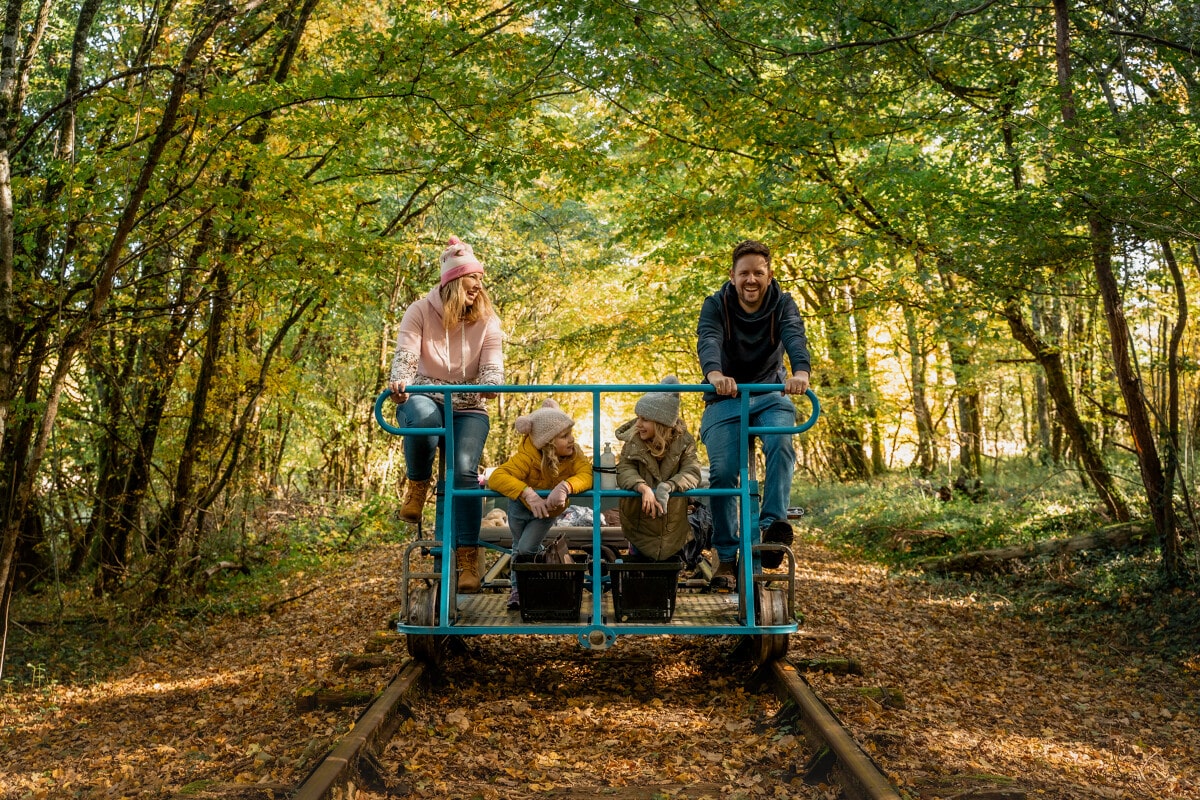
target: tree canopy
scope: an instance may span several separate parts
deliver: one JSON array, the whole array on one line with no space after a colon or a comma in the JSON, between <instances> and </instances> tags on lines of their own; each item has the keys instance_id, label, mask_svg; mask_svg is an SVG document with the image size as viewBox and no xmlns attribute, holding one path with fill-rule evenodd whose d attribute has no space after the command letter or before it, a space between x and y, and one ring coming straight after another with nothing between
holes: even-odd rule
<instances>
[{"instance_id":1,"label":"tree canopy","mask_svg":"<svg viewBox=\"0 0 1200 800\"><path fill-rule=\"evenodd\" d=\"M986 459L1022 456L1077 465L1109 515L1153 519L1170 580L1186 577L1180 539L1192 526L1193 433L1200 426L1196 336L1186 311L1200 288L1200 77L1195 6L1174 1L1008 6L991 0L883 3L639 0L347 4L301 0L127 5L8 2L0 61L0 480L5 506L0 586L35 580L55 557L72 573L94 574L97 593L115 591L135 568L152 576L158 601L190 581L257 501L294 492L339 501L389 492L399 451L370 424L371 401L383 385L400 313L437 280L436 256L451 233L475 246L503 321L511 383L655 381L669 372L700 382L693 344L699 303L724 280L734 243L756 237L772 246L774 273L805 313L826 420L805 440L803 458L811 474L850 479L900 469L978 477ZM503 400L485 458L499 460L513 444L506 422L535 398Z\"/></svg>"}]
</instances>

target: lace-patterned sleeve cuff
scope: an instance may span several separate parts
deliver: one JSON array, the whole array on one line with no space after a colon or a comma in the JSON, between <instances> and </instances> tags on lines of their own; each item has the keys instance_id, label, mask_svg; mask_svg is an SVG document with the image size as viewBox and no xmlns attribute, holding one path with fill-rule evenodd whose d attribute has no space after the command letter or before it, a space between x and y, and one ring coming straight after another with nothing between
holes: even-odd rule
<instances>
[{"instance_id":1,"label":"lace-patterned sleeve cuff","mask_svg":"<svg viewBox=\"0 0 1200 800\"><path fill-rule=\"evenodd\" d=\"M494 364L486 364L480 366L477 379L478 383L482 385L501 385L504 380L504 370L502 365Z\"/></svg>"},{"instance_id":2,"label":"lace-patterned sleeve cuff","mask_svg":"<svg viewBox=\"0 0 1200 800\"><path fill-rule=\"evenodd\" d=\"M389 382L399 382L409 385L417 375L418 353L398 349L394 356L389 377Z\"/></svg>"}]
</instances>

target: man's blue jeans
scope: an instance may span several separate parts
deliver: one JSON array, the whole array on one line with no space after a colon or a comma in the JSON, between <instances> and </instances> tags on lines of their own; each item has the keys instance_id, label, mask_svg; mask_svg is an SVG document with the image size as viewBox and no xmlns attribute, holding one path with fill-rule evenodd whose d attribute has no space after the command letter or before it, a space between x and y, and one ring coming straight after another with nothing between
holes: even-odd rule
<instances>
[{"instance_id":1,"label":"man's blue jeans","mask_svg":"<svg viewBox=\"0 0 1200 800\"><path fill-rule=\"evenodd\" d=\"M710 487L715 488L737 488L739 480L739 456L742 439L739 397L710 404L702 416L700 435L708 453L710 469ZM765 459L765 476L758 476L761 495L760 519L750 532L752 546L759 543L761 530L777 520L786 520L795 463L795 455L791 434L767 434L761 436ZM712 543L722 563L735 561L739 552L739 501L735 496L710 497L713 528ZM751 396L749 419L750 427L795 427L796 413L793 403L780 393Z\"/></svg>"},{"instance_id":2,"label":"man's blue jeans","mask_svg":"<svg viewBox=\"0 0 1200 800\"><path fill-rule=\"evenodd\" d=\"M455 489L479 489L478 466L490 428L489 415L481 412L451 412L455 448L452 480ZM455 497L451 521L456 547L478 546L483 505L482 496ZM403 449L406 461L407 478L411 480L430 480L433 476L433 468L441 437L408 434L403 437ZM406 402L398 407L397 420L402 428L428 427L439 428L443 426L443 406L425 394L412 394ZM444 507L443 499L439 497L436 505L435 534L440 540L442 534Z\"/></svg>"}]
</instances>

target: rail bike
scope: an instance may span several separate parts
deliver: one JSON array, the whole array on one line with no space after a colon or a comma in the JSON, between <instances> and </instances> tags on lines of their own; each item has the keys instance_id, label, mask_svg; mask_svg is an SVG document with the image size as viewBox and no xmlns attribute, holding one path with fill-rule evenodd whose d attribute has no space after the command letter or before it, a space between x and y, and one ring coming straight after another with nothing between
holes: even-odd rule
<instances>
[{"instance_id":1,"label":"rail bike","mask_svg":"<svg viewBox=\"0 0 1200 800\"><path fill-rule=\"evenodd\" d=\"M748 536L740 536L736 588L733 592L710 592L705 575L686 575L682 563L628 562L623 558L627 545L619 525L605 525L604 512L615 507L621 498L639 496L633 491L617 489L603 477L613 471L601 463L601 396L667 391L683 393L713 391L709 384L487 386L489 392L561 397L567 394L587 394L591 396L593 489L571 496L568 504L590 510L590 525L553 526L545 541L564 534L572 559L564 564L513 564L511 534L508 527L481 527L481 588L478 594L458 594L453 527L454 498L473 496L509 503L503 495L486 488L458 488L445 477L445 464L454 462L454 426L401 428L386 420L384 408L395 408L386 389L376 398L374 412L377 423L391 435L440 436L436 496L443 509L440 530L426 531L424 523L418 524L418 536L404 548L400 580L401 611L397 627L413 657L428 664L440 663L452 638L483 635L573 635L583 649L602 650L613 646L619 637L644 635L739 636L758 664L786 656L790 634L799 629L795 607L796 562L789 546L752 542ZM671 494L700 500L720 495L737 497L741 532L758 528L758 490L751 441L764 434L800 434L812 428L820 414L819 400L810 389L806 394L812 409L806 420L792 427L750 427L750 396L783 389L779 384L743 384L733 402L740 403L741 429L737 488L704 487ZM479 392L479 385L408 386L408 393L443 394L444 409L450 407L453 392ZM773 549L783 551L781 568L764 572L758 563L762 552ZM514 580L520 580L521 610L506 609L507 593Z\"/></svg>"}]
</instances>

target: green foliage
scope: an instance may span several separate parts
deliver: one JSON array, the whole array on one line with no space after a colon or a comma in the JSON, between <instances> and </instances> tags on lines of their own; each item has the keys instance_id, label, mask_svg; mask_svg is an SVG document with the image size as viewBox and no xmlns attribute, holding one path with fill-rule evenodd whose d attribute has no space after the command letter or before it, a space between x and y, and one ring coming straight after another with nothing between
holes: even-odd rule
<instances>
[{"instance_id":1,"label":"green foliage","mask_svg":"<svg viewBox=\"0 0 1200 800\"><path fill-rule=\"evenodd\" d=\"M826 420L811 433L811 468L822 476L844 472L835 449L873 431L876 461L900 470L912 463L914 364L921 362L940 464L956 457L963 396L981 397L984 437L997 459L1037 448L1036 371L996 310L1014 297L1064 363L1090 433L1099 441L1122 443L1121 410L1105 361L1110 347L1093 295L1087 215L1111 220L1147 395L1164 408L1166 333L1180 313L1159 240L1176 241L1183 262L1197 234L1196 64L1185 46L1194 14L1185 4L1072 6L1075 119L1064 121L1046 7L954 3L650 2L321 4L289 40L301 6L287 3L222 24L186 81L156 163L148 149L166 109L183 44L198 34L213 9L188 0L162 20L156 11L104 6L82 46L82 93L63 104L76 9L55 6L13 119L14 281L15 356L8 368L6 475L26 461L20 437L46 414L53 357L94 318L98 324L62 377L65 390L32 510L51 529L33 552L56 565L92 569L96 516L115 506L118 485L139 490L120 567L137 576L154 562L147 542L167 508L188 509L181 536L205 559L231 558L271 538L250 521L265 496L327 504L330 511L285 533L289 548L317 555L387 532L383 511L359 505L396 485L400 450L370 419L403 309L437 283L437 255L451 232L471 242L484 262L506 333L510 383L653 381L668 372L695 377L694 324L701 300L725 279L731 245L752 235L773 245L777 275L803 306ZM1068 498L1038 515L998 490L989 502L938 504L883 482L831 519L831 528L866 531L863 545L895 562L986 542L1011 543L1089 524L1088 499ZM486 456L493 463L508 453L523 400L499 405ZM1184 395L1196 394L1195 336L1183 338ZM110 246L119 260L111 288L95 282ZM130 208L130 189L152 162L141 206ZM128 212L134 229L119 243L112 235ZM1194 270L1183 267L1194 303Z\"/></svg>"},{"instance_id":2,"label":"green foliage","mask_svg":"<svg viewBox=\"0 0 1200 800\"><path fill-rule=\"evenodd\" d=\"M938 485L897 474L869 484L827 484L795 487L792 500L807 509L805 519L820 539L834 542L894 567L905 568L926 557L1026 543L1052 537L1065 537L1091 532L1105 523L1096 513L1093 500L1080 493L1076 475L1029 466L1027 462L1007 464L985 481L983 498L976 500L952 488L949 502L937 497Z\"/></svg>"}]
</instances>

